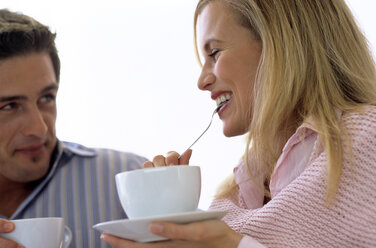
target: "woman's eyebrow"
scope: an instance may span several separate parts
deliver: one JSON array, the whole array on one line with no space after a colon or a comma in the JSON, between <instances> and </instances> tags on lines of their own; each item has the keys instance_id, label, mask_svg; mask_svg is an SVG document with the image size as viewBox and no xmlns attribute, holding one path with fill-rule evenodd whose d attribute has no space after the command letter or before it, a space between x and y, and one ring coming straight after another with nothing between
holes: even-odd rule
<instances>
[{"instance_id":1,"label":"woman's eyebrow","mask_svg":"<svg viewBox=\"0 0 376 248\"><path fill-rule=\"evenodd\" d=\"M210 39L209 39L205 42L204 47L204 51L210 51L210 46L213 42L222 43L223 41L216 39L212 38Z\"/></svg>"}]
</instances>

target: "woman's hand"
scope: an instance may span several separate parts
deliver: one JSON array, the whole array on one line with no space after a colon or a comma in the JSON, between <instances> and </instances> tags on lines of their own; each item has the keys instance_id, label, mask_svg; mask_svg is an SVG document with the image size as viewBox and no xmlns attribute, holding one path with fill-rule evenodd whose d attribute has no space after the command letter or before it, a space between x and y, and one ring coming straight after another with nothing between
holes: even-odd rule
<instances>
[{"instance_id":1,"label":"woman's hand","mask_svg":"<svg viewBox=\"0 0 376 248\"><path fill-rule=\"evenodd\" d=\"M179 157L180 156L177 152L173 151L168 152L166 156L160 155L155 156L152 161L148 161L144 162L143 167L144 168L159 167L163 166L176 165L188 165L192 152L191 148L187 150L187 151L183 153L179 160L178 156Z\"/></svg>"},{"instance_id":2,"label":"woman's hand","mask_svg":"<svg viewBox=\"0 0 376 248\"><path fill-rule=\"evenodd\" d=\"M164 222L160 222L152 223L149 227L150 231L156 235L168 238L170 240L147 243L141 243L123 239L107 234L102 234L101 239L116 248L189 248L193 247L198 248L236 248L241 240L242 236L241 234L237 233L228 227L223 221L215 220L207 220L209 221L196 222L188 224L176 224Z\"/></svg>"}]
</instances>

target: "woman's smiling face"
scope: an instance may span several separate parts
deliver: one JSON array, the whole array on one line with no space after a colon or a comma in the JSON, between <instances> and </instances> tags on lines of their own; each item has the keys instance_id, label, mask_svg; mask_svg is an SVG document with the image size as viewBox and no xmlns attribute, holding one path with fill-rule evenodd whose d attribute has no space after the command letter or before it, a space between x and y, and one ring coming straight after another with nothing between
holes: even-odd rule
<instances>
[{"instance_id":1,"label":"woman's smiling face","mask_svg":"<svg viewBox=\"0 0 376 248\"><path fill-rule=\"evenodd\" d=\"M247 132L251 119L250 114L251 110L252 94L254 82L262 51L262 46L261 41L257 39L250 29L240 24L239 18L235 16L234 11L220 1L214 1L205 7L199 17L197 26L199 47L204 58L203 63L202 71L198 81L198 87L202 90L207 90L211 92L211 98L216 101L218 105L227 99L229 101L217 112L224 125L223 131L226 137L241 135Z\"/></svg>"}]
</instances>

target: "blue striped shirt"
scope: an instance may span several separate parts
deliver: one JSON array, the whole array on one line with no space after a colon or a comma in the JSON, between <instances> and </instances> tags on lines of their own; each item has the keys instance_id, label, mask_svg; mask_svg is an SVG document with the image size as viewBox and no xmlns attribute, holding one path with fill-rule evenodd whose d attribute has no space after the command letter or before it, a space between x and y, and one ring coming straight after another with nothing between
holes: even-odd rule
<instances>
[{"instance_id":1,"label":"blue striped shirt","mask_svg":"<svg viewBox=\"0 0 376 248\"><path fill-rule=\"evenodd\" d=\"M41 180L38 185L33 191L23 202L18 208L10 219L12 220L16 219L53 216L58 217L63 217L67 226L72 230L73 237L70 247L94 248L111 247L100 240L100 233L92 228L93 225L101 222L126 218L126 216L119 201L115 184L115 174L121 172L140 168L142 164L146 159L138 155L106 149L95 149L87 148L77 144L59 141L56 149L54 153L54 161L46 177ZM5 217L0 215L0 219Z\"/></svg>"}]
</instances>

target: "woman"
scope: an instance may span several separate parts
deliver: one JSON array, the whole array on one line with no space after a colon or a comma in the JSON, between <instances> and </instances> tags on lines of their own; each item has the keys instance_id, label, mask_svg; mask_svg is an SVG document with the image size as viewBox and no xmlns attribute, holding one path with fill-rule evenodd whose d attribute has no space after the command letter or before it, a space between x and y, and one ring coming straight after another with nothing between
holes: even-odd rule
<instances>
[{"instance_id":1,"label":"woman","mask_svg":"<svg viewBox=\"0 0 376 248\"><path fill-rule=\"evenodd\" d=\"M221 186L210 208L227 210L228 214L220 221L206 221L183 225L168 223L155 223L150 226L150 231L171 240L157 243L137 243L116 238L105 234L101 238L116 247L287 247L376 247L376 75L374 63L365 39L357 26L351 13L343 0L200 0L195 13L195 34L203 57L202 70L197 86L202 90L208 90L218 105L225 103L217 112L224 125L224 134L229 137L248 133L248 141L244 158L234 170L234 174ZM176 151L165 156L156 156L152 162L146 162L143 167L164 166L174 164L186 164L189 160L190 152L183 154L179 161Z\"/></svg>"}]
</instances>

